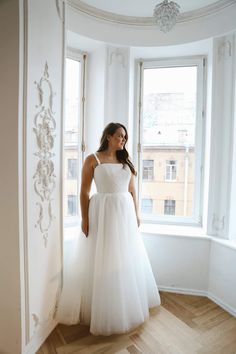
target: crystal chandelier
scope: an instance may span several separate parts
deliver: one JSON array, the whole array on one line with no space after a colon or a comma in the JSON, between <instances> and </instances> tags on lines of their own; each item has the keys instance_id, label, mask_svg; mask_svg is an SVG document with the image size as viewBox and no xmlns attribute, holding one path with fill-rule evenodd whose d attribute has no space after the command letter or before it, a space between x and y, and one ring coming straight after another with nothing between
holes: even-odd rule
<instances>
[{"instance_id":1,"label":"crystal chandelier","mask_svg":"<svg viewBox=\"0 0 236 354\"><path fill-rule=\"evenodd\" d=\"M160 30L166 33L166 32L170 31L175 24L176 24L177 16L179 15L180 11L180 7L177 3L172 1L164 0L164 1L156 5L154 9L153 15L158 26L159 26Z\"/></svg>"}]
</instances>

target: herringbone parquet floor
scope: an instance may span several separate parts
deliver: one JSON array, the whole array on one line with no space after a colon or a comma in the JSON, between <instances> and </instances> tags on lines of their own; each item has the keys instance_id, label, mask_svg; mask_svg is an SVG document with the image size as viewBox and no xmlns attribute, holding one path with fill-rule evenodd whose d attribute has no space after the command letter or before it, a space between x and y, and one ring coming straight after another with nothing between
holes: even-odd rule
<instances>
[{"instance_id":1,"label":"herringbone parquet floor","mask_svg":"<svg viewBox=\"0 0 236 354\"><path fill-rule=\"evenodd\" d=\"M150 319L132 332L121 335L115 335L107 337L90 335L88 326L76 325L72 326L58 325L40 348L37 354L128 354L236 354L236 319L206 297L161 292L161 297L162 303L159 308L151 311Z\"/></svg>"}]
</instances>

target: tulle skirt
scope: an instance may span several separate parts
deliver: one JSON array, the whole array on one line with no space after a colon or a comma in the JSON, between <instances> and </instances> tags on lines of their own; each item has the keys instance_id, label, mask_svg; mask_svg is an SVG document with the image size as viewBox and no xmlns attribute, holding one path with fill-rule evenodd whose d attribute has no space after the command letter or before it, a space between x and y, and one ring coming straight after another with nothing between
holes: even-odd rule
<instances>
[{"instance_id":1,"label":"tulle skirt","mask_svg":"<svg viewBox=\"0 0 236 354\"><path fill-rule=\"evenodd\" d=\"M133 200L131 194L127 193L98 193L92 196L89 205L89 234L87 238L80 230L76 238L65 246L64 261L63 288L56 317L60 323L70 325L80 323L90 325L90 332L96 335L108 335L116 333L124 333L143 323L149 316L149 308L160 305L160 298L158 290L141 236L138 230Z\"/></svg>"}]
</instances>

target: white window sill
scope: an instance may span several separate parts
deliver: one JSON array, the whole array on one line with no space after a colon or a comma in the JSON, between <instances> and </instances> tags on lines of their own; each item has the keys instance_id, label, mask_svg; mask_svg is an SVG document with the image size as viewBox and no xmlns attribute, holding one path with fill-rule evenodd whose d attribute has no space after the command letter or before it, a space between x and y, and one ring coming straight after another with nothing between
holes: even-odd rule
<instances>
[{"instance_id":1,"label":"white window sill","mask_svg":"<svg viewBox=\"0 0 236 354\"><path fill-rule=\"evenodd\" d=\"M236 239L225 239L217 237L215 237L211 236L211 240L214 242L218 243L226 247L236 250Z\"/></svg>"},{"instance_id":2,"label":"white window sill","mask_svg":"<svg viewBox=\"0 0 236 354\"><path fill-rule=\"evenodd\" d=\"M194 238L208 240L222 245L229 248L236 250L236 239L225 239L218 237L207 235L203 228L199 227L184 226L172 225L148 224L141 224L139 228L140 232L145 235L146 234L170 237Z\"/></svg>"},{"instance_id":3,"label":"white window sill","mask_svg":"<svg viewBox=\"0 0 236 354\"><path fill-rule=\"evenodd\" d=\"M141 233L146 234L155 234L169 236L191 237L204 238L209 238L211 237L207 236L204 229L200 227L188 226L176 225L154 224L153 224L144 223L140 225L139 229Z\"/></svg>"}]
</instances>

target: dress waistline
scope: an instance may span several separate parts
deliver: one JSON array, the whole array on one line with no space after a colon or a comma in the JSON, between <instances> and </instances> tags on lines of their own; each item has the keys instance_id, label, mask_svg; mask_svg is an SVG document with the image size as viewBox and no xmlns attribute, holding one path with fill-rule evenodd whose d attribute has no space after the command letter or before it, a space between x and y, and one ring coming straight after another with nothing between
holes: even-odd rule
<instances>
[{"instance_id":1,"label":"dress waistline","mask_svg":"<svg viewBox=\"0 0 236 354\"><path fill-rule=\"evenodd\" d=\"M112 195L115 194L128 194L131 192L127 191L123 191L125 192L97 192L94 194L108 194Z\"/></svg>"}]
</instances>

